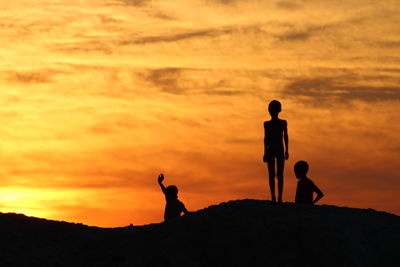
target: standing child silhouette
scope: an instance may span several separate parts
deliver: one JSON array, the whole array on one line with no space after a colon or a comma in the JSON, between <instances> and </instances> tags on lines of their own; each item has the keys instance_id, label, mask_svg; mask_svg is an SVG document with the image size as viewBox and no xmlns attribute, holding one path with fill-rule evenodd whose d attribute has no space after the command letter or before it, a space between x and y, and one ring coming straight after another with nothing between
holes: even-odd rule
<instances>
[{"instance_id":1,"label":"standing child silhouette","mask_svg":"<svg viewBox=\"0 0 400 267\"><path fill-rule=\"evenodd\" d=\"M278 181L278 202L282 204L283 182L284 161L289 158L288 149L288 137L287 122L278 118L278 115L281 110L281 102L274 100L269 103L268 110L271 117L271 120L264 122L264 152L263 161L267 163L269 176L269 182L272 202L276 203L275 190L275 174ZM276 165L276 172L275 169L275 163Z\"/></svg>"}]
</instances>

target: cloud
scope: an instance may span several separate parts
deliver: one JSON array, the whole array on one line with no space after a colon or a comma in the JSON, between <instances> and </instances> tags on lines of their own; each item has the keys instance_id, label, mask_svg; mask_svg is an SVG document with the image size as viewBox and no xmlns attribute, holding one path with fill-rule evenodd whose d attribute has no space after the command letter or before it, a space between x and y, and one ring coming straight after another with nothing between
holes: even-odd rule
<instances>
[{"instance_id":1,"label":"cloud","mask_svg":"<svg viewBox=\"0 0 400 267\"><path fill-rule=\"evenodd\" d=\"M374 46L382 48L400 48L400 41L378 41L380 42L376 42L375 41Z\"/></svg>"},{"instance_id":2,"label":"cloud","mask_svg":"<svg viewBox=\"0 0 400 267\"><path fill-rule=\"evenodd\" d=\"M224 28L209 29L190 31L185 32L181 33L162 35L150 36L134 39L119 41L119 45L146 44L165 42L174 42L189 39L201 37L214 37L225 34L229 34L233 31L233 27L222 27Z\"/></svg>"},{"instance_id":3,"label":"cloud","mask_svg":"<svg viewBox=\"0 0 400 267\"><path fill-rule=\"evenodd\" d=\"M156 116L160 121L168 121L172 123L178 123L185 126L190 127L203 127L205 126L203 122L201 122L195 118L182 117L163 113Z\"/></svg>"},{"instance_id":4,"label":"cloud","mask_svg":"<svg viewBox=\"0 0 400 267\"><path fill-rule=\"evenodd\" d=\"M7 76L7 80L13 82L29 84L30 83L48 83L52 81L52 77L55 73L54 71L46 70L42 70L44 71L31 72L33 71L26 72L22 72L12 71L8 72Z\"/></svg>"},{"instance_id":5,"label":"cloud","mask_svg":"<svg viewBox=\"0 0 400 267\"><path fill-rule=\"evenodd\" d=\"M203 90L202 93L209 95L214 95L229 96L242 95L247 93L248 92L237 90L220 90L216 89L218 90Z\"/></svg>"},{"instance_id":6,"label":"cloud","mask_svg":"<svg viewBox=\"0 0 400 267\"><path fill-rule=\"evenodd\" d=\"M182 69L178 68L164 68L160 69L157 69L149 71L149 73L146 77L147 80L152 82L155 85L161 88L162 91L173 94L184 94L186 90L179 85L179 80L181 77Z\"/></svg>"},{"instance_id":7,"label":"cloud","mask_svg":"<svg viewBox=\"0 0 400 267\"><path fill-rule=\"evenodd\" d=\"M393 73L400 73L400 68L378 68L375 70L379 71Z\"/></svg>"},{"instance_id":8,"label":"cloud","mask_svg":"<svg viewBox=\"0 0 400 267\"><path fill-rule=\"evenodd\" d=\"M290 32L283 34L277 36L280 41L304 41L308 39L312 36L315 31L316 30L310 29L307 30L298 32Z\"/></svg>"},{"instance_id":9,"label":"cloud","mask_svg":"<svg viewBox=\"0 0 400 267\"><path fill-rule=\"evenodd\" d=\"M303 97L316 101L325 100L338 100L343 101L357 99L366 101L389 100L400 100L400 86L394 86L386 85L388 86L360 85L354 85L354 81L349 80L349 77L343 76L338 76L336 77L329 77L307 78L297 79L287 84L284 88L282 93L284 96Z\"/></svg>"},{"instance_id":10,"label":"cloud","mask_svg":"<svg viewBox=\"0 0 400 267\"><path fill-rule=\"evenodd\" d=\"M239 3L243 3L254 2L258 4L262 3L262 1L258 0L207 0L205 1L223 5L234 5ZM282 9L291 10L297 9L301 6L293 0L294 1L287 1L283 0L285 1L278 1L276 4L277 7ZM270 1L264 1L268 3Z\"/></svg>"},{"instance_id":11,"label":"cloud","mask_svg":"<svg viewBox=\"0 0 400 267\"><path fill-rule=\"evenodd\" d=\"M116 48L121 47L135 45L157 45L161 43L174 43L182 41L189 41L194 39L209 38L215 38L226 35L232 35L237 34L242 35L247 33L250 34L257 34L268 35L269 38L274 36L261 29L262 25L258 24L241 25L221 26L199 29L188 29L184 30L180 29L173 29L167 33L163 32L159 34L151 35L138 35L137 32L127 33L118 28L111 18L110 26L106 26L116 32L120 32L120 34L116 36L93 36L80 34L76 37L81 40L75 41L69 41L62 43L49 44L49 49L56 52L62 52L72 54L79 52L90 53L96 54L100 52L106 54L111 55L119 49ZM175 20L175 18L162 12L152 12L151 16L152 16L158 19L169 20ZM276 37L283 39L292 37L283 35ZM103 20L110 20L110 18L99 17L103 24L104 24ZM111 26L116 28L110 28Z\"/></svg>"},{"instance_id":12,"label":"cloud","mask_svg":"<svg viewBox=\"0 0 400 267\"><path fill-rule=\"evenodd\" d=\"M141 8L141 11L146 13L148 16L163 20L174 20L177 18L173 16L160 9L157 4L157 3L152 4L152 0L119 0L119 4L118 2L117 5L125 5L132 6L137 8Z\"/></svg>"},{"instance_id":13,"label":"cloud","mask_svg":"<svg viewBox=\"0 0 400 267\"><path fill-rule=\"evenodd\" d=\"M166 93L183 95L188 93L193 94L225 96L234 96L246 94L252 94L253 92L243 89L238 90L236 85L232 85L232 81L227 81L218 76L215 76L214 72L210 70L202 69L176 68L162 68L160 69L149 70L147 74L144 75L144 79L159 88ZM199 80L199 76L204 78Z\"/></svg>"},{"instance_id":14,"label":"cloud","mask_svg":"<svg viewBox=\"0 0 400 267\"><path fill-rule=\"evenodd\" d=\"M297 29L285 32L284 33L275 35L275 37L280 41L305 41L309 39L313 36L333 29L342 28L346 27L347 25L351 25L358 24L366 20L368 18L361 17L357 18L353 18L346 20L318 25L312 25L308 26L303 29ZM295 25L291 25L291 29L295 27Z\"/></svg>"},{"instance_id":15,"label":"cloud","mask_svg":"<svg viewBox=\"0 0 400 267\"><path fill-rule=\"evenodd\" d=\"M79 36L83 41L67 42L60 44L54 44L49 46L50 50L57 52L62 52L72 54L79 52L92 53L96 53L101 52L105 54L113 54L116 47L134 45L142 45L164 43L170 43L197 38L210 38L233 33L238 27L220 27L220 28L196 30L170 34L166 34L150 36L138 37L106 38L108 37ZM154 13L153 16L159 19L169 20L173 20L174 18L163 13ZM122 35L126 37L126 34Z\"/></svg>"},{"instance_id":16,"label":"cloud","mask_svg":"<svg viewBox=\"0 0 400 267\"><path fill-rule=\"evenodd\" d=\"M236 3L239 1L237 0L209 0L206 2L213 2L219 4L227 5L231 5Z\"/></svg>"},{"instance_id":17,"label":"cloud","mask_svg":"<svg viewBox=\"0 0 400 267\"><path fill-rule=\"evenodd\" d=\"M305 29L297 30L293 30L276 35L274 36L280 41L305 41L309 39L314 35L327 29L333 27L333 25L327 25L323 26L322 25L318 26L311 26Z\"/></svg>"},{"instance_id":18,"label":"cloud","mask_svg":"<svg viewBox=\"0 0 400 267\"><path fill-rule=\"evenodd\" d=\"M101 135L106 135L115 134L126 131L131 130L136 128L134 123L133 122L133 117L130 121L129 118L125 118L121 117L123 118L112 120L106 120L99 122L95 123L88 129L90 134Z\"/></svg>"},{"instance_id":19,"label":"cloud","mask_svg":"<svg viewBox=\"0 0 400 267\"><path fill-rule=\"evenodd\" d=\"M301 5L298 4L294 2L290 1L280 1L276 3L276 6L279 8L287 10L295 10L301 8Z\"/></svg>"},{"instance_id":20,"label":"cloud","mask_svg":"<svg viewBox=\"0 0 400 267\"><path fill-rule=\"evenodd\" d=\"M178 19L176 17L161 11L157 11L159 12L154 12L150 13L151 16L158 19L165 20L174 20Z\"/></svg>"},{"instance_id":21,"label":"cloud","mask_svg":"<svg viewBox=\"0 0 400 267\"><path fill-rule=\"evenodd\" d=\"M231 139L227 139L226 141L227 143L238 144L244 144L244 145L260 143L261 141L257 139L251 138L233 138Z\"/></svg>"},{"instance_id":22,"label":"cloud","mask_svg":"<svg viewBox=\"0 0 400 267\"><path fill-rule=\"evenodd\" d=\"M281 41L305 41L309 39L313 36L317 34L321 33L330 29L338 27L344 25L341 23L333 23L335 24L318 25L314 25L310 26L303 30L295 30L287 32L277 35L275 36Z\"/></svg>"},{"instance_id":23,"label":"cloud","mask_svg":"<svg viewBox=\"0 0 400 267\"><path fill-rule=\"evenodd\" d=\"M150 2L152 1L150 0L121 0L121 2L123 2L125 4L137 7L142 7L146 5Z\"/></svg>"},{"instance_id":24,"label":"cloud","mask_svg":"<svg viewBox=\"0 0 400 267\"><path fill-rule=\"evenodd\" d=\"M113 40L100 40L100 38L97 40L86 40L75 42L68 42L60 44L54 44L50 46L51 51L60 52L71 54L74 54L78 52L92 53L96 53L101 52L105 54L112 54L114 50Z\"/></svg>"}]
</instances>

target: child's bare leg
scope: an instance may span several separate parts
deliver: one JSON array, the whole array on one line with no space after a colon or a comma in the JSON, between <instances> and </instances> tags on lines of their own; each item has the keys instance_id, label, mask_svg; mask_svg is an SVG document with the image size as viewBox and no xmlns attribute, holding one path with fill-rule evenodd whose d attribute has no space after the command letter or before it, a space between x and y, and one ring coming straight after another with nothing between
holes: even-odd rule
<instances>
[{"instance_id":1,"label":"child's bare leg","mask_svg":"<svg viewBox=\"0 0 400 267\"><path fill-rule=\"evenodd\" d=\"M284 183L283 180L284 162L284 157L278 157L277 160L277 171L278 189L278 202L282 202L283 187Z\"/></svg>"},{"instance_id":2,"label":"child's bare leg","mask_svg":"<svg viewBox=\"0 0 400 267\"><path fill-rule=\"evenodd\" d=\"M274 158L270 158L267 163L269 176L269 187L270 185L271 198L272 202L276 202L275 193L275 180L274 182L275 176L275 160Z\"/></svg>"}]
</instances>

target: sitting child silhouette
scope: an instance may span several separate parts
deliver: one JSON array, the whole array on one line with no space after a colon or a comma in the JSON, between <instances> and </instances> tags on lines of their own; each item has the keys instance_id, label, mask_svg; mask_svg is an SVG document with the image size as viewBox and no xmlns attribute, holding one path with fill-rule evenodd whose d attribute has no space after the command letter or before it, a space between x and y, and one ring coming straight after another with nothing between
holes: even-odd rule
<instances>
[{"instance_id":1,"label":"sitting child silhouette","mask_svg":"<svg viewBox=\"0 0 400 267\"><path fill-rule=\"evenodd\" d=\"M269 103L268 110L272 119L264 122L264 151L263 162L267 163L269 178L269 183L272 202L276 203L275 192L275 174L278 181L278 202L282 203L283 184L284 161L289 158L288 147L288 136L287 121L278 118L278 115L281 111L281 102L274 100ZM276 165L276 173L275 170L275 163Z\"/></svg>"},{"instance_id":2,"label":"sitting child silhouette","mask_svg":"<svg viewBox=\"0 0 400 267\"><path fill-rule=\"evenodd\" d=\"M308 163L304 161L299 161L295 164L294 168L295 174L296 176L299 180L297 184L297 187L295 199L295 203L315 204L319 199L320 200L324 195L320 189L307 177L307 174L309 167ZM317 195L315 199L313 199L313 195L314 191Z\"/></svg>"},{"instance_id":3,"label":"sitting child silhouette","mask_svg":"<svg viewBox=\"0 0 400 267\"><path fill-rule=\"evenodd\" d=\"M181 201L178 200L178 189L176 186L172 185L165 187L162 183L164 179L164 175L160 174L158 177L158 182L161 188L161 189L165 196L166 202L164 217L164 220L167 221L174 218L179 217L180 217L181 213L187 214L188 212L184 205Z\"/></svg>"}]
</instances>

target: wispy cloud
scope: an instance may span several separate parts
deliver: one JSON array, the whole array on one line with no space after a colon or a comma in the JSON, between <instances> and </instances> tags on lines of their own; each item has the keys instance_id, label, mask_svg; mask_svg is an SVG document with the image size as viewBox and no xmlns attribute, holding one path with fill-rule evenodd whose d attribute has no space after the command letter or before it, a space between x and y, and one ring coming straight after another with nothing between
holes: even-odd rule
<instances>
[{"instance_id":1,"label":"wispy cloud","mask_svg":"<svg viewBox=\"0 0 400 267\"><path fill-rule=\"evenodd\" d=\"M9 75L8 80L11 81L23 83L46 83L51 81L51 79L48 75L41 73L34 73L30 72L32 73L16 73Z\"/></svg>"},{"instance_id":2,"label":"wispy cloud","mask_svg":"<svg viewBox=\"0 0 400 267\"><path fill-rule=\"evenodd\" d=\"M260 143L261 141L256 139L246 138L233 138L231 139L227 139L226 142L236 144L249 144Z\"/></svg>"},{"instance_id":3,"label":"wispy cloud","mask_svg":"<svg viewBox=\"0 0 400 267\"><path fill-rule=\"evenodd\" d=\"M305 97L313 101L328 100L332 100L343 101L357 99L366 101L387 100L400 100L400 86L382 85L383 86L375 85L356 85L358 81L351 81L348 76L338 76L336 77L301 78L288 83L284 88L282 93L284 96Z\"/></svg>"},{"instance_id":4,"label":"wispy cloud","mask_svg":"<svg viewBox=\"0 0 400 267\"><path fill-rule=\"evenodd\" d=\"M300 4L295 2L296 1L278 1L276 4L277 7L282 9L289 10L296 10L300 8L301 8L301 6Z\"/></svg>"},{"instance_id":5,"label":"wispy cloud","mask_svg":"<svg viewBox=\"0 0 400 267\"><path fill-rule=\"evenodd\" d=\"M215 3L219 4L228 5L234 4L240 1L241 0L205 0L209 3Z\"/></svg>"},{"instance_id":6,"label":"wispy cloud","mask_svg":"<svg viewBox=\"0 0 400 267\"><path fill-rule=\"evenodd\" d=\"M179 81L181 78L182 69L178 68L162 68L164 69L159 69L153 70L152 69L146 77L147 81L148 80L157 86L161 88L161 90L168 93L177 94L182 94L186 92L186 88L179 86Z\"/></svg>"},{"instance_id":7,"label":"wispy cloud","mask_svg":"<svg viewBox=\"0 0 400 267\"><path fill-rule=\"evenodd\" d=\"M203 91L204 94L211 95L231 96L233 96L246 94L249 93L244 91L238 90L220 90L216 89L218 90L207 90Z\"/></svg>"},{"instance_id":8,"label":"wispy cloud","mask_svg":"<svg viewBox=\"0 0 400 267\"><path fill-rule=\"evenodd\" d=\"M368 19L364 17L360 17L358 18L354 18L346 19L341 21L328 23L314 24L308 25L303 28L297 29L295 23L289 26L294 29L275 35L275 37L280 41L305 41L316 35L320 34L324 34L331 30L336 30L341 28L345 28L349 25L359 24Z\"/></svg>"},{"instance_id":9,"label":"wispy cloud","mask_svg":"<svg viewBox=\"0 0 400 267\"><path fill-rule=\"evenodd\" d=\"M120 35L116 37L114 36L91 36L79 35L75 37L79 40L77 41L67 41L63 43L56 43L48 45L50 50L56 52L62 52L72 54L79 52L88 53L92 54L97 53L112 54L118 51L119 47L135 45L147 45L152 44L156 45L160 43L175 43L181 41L205 38L215 38L220 36L233 34L239 30L242 31L246 31L248 27L226 26L228 27L220 27L203 29L189 30L172 29L172 33L164 33L157 35L146 36L140 35L136 32L126 33L119 29ZM163 13L158 13L155 15L163 19L174 19ZM250 27L254 29L255 25Z\"/></svg>"},{"instance_id":10,"label":"wispy cloud","mask_svg":"<svg viewBox=\"0 0 400 267\"><path fill-rule=\"evenodd\" d=\"M4 72L2 76L5 76L6 80L17 83L32 84L48 83L52 82L54 77L58 74L65 73L65 71L58 70L52 69L43 69L45 70L31 71L8 71Z\"/></svg>"},{"instance_id":11,"label":"wispy cloud","mask_svg":"<svg viewBox=\"0 0 400 267\"><path fill-rule=\"evenodd\" d=\"M378 47L389 48L397 49L400 48L400 40L394 40L392 41L382 41L374 42L373 45Z\"/></svg>"},{"instance_id":12,"label":"wispy cloud","mask_svg":"<svg viewBox=\"0 0 400 267\"><path fill-rule=\"evenodd\" d=\"M144 6L150 2L152 1L150 0L119 0L125 4L130 5L137 7L141 7Z\"/></svg>"},{"instance_id":13,"label":"wispy cloud","mask_svg":"<svg viewBox=\"0 0 400 267\"><path fill-rule=\"evenodd\" d=\"M69 54L84 53L93 54L102 53L110 55L114 53L114 48L113 41L107 40L101 40L101 38L97 39L92 37L87 40L83 39L82 41L72 42L67 42L60 44L53 44L49 46L50 50L56 52L60 52Z\"/></svg>"},{"instance_id":14,"label":"wispy cloud","mask_svg":"<svg viewBox=\"0 0 400 267\"><path fill-rule=\"evenodd\" d=\"M198 38L211 37L215 37L220 35L227 34L231 33L233 29L230 27L225 27L221 28L211 29L198 30L188 31L180 33L164 34L166 35L149 36L124 40L119 42L120 45L143 44L149 44L163 42L175 42L188 39Z\"/></svg>"},{"instance_id":15,"label":"wispy cloud","mask_svg":"<svg viewBox=\"0 0 400 267\"><path fill-rule=\"evenodd\" d=\"M233 5L241 3L248 3L250 2L260 4L264 4L264 2L263 1L255 0L206 0L206 3L214 3L224 5ZM285 1L264 1L267 2L275 2L275 5L279 8L290 10L297 9L301 6L296 0L291 1L287 1L283 0Z\"/></svg>"},{"instance_id":16,"label":"wispy cloud","mask_svg":"<svg viewBox=\"0 0 400 267\"><path fill-rule=\"evenodd\" d=\"M163 92L174 94L179 94L183 95L188 94L196 94L222 96L234 96L246 94L252 94L253 92L243 89L238 89L233 83L233 81L227 81L220 78L216 79L214 71L210 70L200 69L176 68L163 68L159 69L148 70L146 75L143 76L144 80L151 83ZM197 79L199 76L203 78L201 80ZM245 76L247 79L247 73Z\"/></svg>"}]
</instances>

